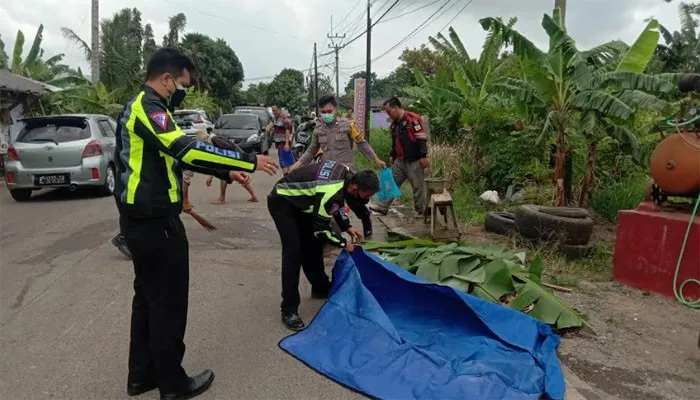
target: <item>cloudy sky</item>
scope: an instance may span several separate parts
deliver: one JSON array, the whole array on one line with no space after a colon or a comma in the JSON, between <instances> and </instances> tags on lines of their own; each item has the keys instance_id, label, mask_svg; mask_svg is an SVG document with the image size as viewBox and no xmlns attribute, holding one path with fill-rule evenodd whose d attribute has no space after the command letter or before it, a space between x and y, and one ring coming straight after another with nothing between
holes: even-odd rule
<instances>
[{"instance_id":1,"label":"cloudy sky","mask_svg":"<svg viewBox=\"0 0 700 400\"><path fill-rule=\"evenodd\" d=\"M145 1L123 0L100 0L100 15L105 18L124 7L136 7L143 13L144 23L152 23L158 44L166 32L168 17L182 11L187 17L187 32L200 32L215 38L224 38L237 54L243 64L247 82L265 81L285 67L305 70L310 68L314 41L318 43L320 54L327 52L332 19L335 33L346 34L346 41L364 31L366 0L155 0ZM551 11L554 0L474 0L464 9L469 0L452 0L409 39L401 41L438 10L447 0L401 0L373 30L373 69L380 77L388 73L399 64L398 57L404 48L418 46L451 22L472 56L478 56L485 34L478 23L478 19L489 16L517 17L519 31L543 47L546 43L546 36L540 25L543 14ZM0 2L0 34L6 45L6 51L11 52L18 28L25 33L27 51L38 26L43 23L45 27L43 46L47 55L64 53L68 64L87 70L87 64L77 48L62 37L60 27L69 27L89 42L90 0L21 0ZM644 19L654 16L673 31L679 27L677 6L660 0L568 0L567 25L580 48L587 48L616 38L631 43L645 26ZM343 86L349 75L364 68L366 40L363 36L340 52L341 82ZM393 1L373 0L372 15L376 20ZM330 74L334 56L328 55L319 59L322 72Z\"/></svg>"}]
</instances>

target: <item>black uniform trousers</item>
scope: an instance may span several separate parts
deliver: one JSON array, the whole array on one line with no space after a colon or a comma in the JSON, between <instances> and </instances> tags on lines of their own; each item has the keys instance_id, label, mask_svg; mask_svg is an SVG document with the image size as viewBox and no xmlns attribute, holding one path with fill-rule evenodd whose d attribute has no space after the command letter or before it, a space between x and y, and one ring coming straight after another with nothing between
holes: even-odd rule
<instances>
[{"instance_id":1,"label":"black uniform trousers","mask_svg":"<svg viewBox=\"0 0 700 400\"><path fill-rule=\"evenodd\" d=\"M286 315L297 312L300 302L299 285L301 268L312 286L312 292L324 293L330 289L330 280L325 271L323 253L323 241L313 236L313 215L301 212L288 201L279 196L271 195L268 199L268 208L277 228L282 244L282 295L281 312Z\"/></svg>"},{"instance_id":2,"label":"black uniform trousers","mask_svg":"<svg viewBox=\"0 0 700 400\"><path fill-rule=\"evenodd\" d=\"M132 254L135 274L131 322L129 358L129 381L144 382L157 381L161 392L170 392L180 390L187 377L181 365L185 351L184 340L188 307L189 265L188 242L183 224L178 216L146 219L125 218L124 236Z\"/></svg>"}]
</instances>

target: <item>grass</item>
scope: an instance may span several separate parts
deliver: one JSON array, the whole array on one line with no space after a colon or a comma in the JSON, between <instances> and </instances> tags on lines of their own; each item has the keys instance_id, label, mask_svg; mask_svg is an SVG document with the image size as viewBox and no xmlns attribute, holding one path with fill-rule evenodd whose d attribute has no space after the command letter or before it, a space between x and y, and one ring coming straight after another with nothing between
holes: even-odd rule
<instances>
[{"instance_id":1,"label":"grass","mask_svg":"<svg viewBox=\"0 0 700 400\"><path fill-rule=\"evenodd\" d=\"M608 185L595 194L591 200L591 207L602 217L611 222L617 222L617 215L619 210L632 209L636 208L639 203L643 201L645 189L648 179L646 176L638 176L619 182Z\"/></svg>"}]
</instances>

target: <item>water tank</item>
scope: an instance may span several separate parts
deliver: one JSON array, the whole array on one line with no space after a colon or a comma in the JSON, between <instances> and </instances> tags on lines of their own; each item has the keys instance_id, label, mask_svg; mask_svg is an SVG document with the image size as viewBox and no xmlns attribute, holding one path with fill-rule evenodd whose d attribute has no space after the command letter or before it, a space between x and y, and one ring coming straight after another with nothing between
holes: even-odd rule
<instances>
[{"instance_id":1,"label":"water tank","mask_svg":"<svg viewBox=\"0 0 700 400\"><path fill-rule=\"evenodd\" d=\"M666 193L680 195L692 195L700 192L700 133L690 132L682 132L668 137L658 144L651 157L651 171L654 182Z\"/></svg>"}]
</instances>

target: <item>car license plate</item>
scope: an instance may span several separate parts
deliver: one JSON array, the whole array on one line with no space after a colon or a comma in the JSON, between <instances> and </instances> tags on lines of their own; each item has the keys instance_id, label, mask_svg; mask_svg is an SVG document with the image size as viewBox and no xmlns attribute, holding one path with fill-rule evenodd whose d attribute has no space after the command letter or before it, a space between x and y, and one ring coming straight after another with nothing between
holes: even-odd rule
<instances>
[{"instance_id":1,"label":"car license plate","mask_svg":"<svg viewBox=\"0 0 700 400\"><path fill-rule=\"evenodd\" d=\"M39 186L65 185L70 183L70 174L54 174L50 175L34 175L35 185Z\"/></svg>"}]
</instances>

